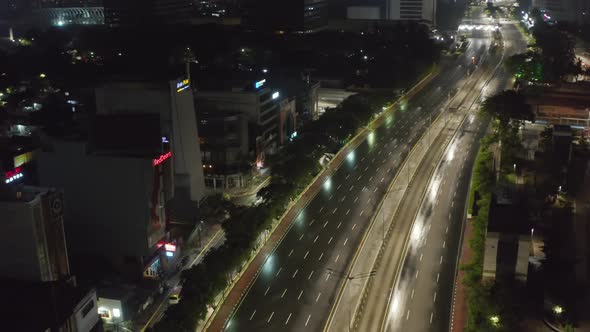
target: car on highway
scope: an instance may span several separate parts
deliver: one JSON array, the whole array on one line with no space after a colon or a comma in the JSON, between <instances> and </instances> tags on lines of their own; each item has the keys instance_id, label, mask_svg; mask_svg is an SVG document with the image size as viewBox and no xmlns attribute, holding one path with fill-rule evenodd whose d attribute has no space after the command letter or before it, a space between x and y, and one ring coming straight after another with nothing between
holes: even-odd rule
<instances>
[{"instance_id":1,"label":"car on highway","mask_svg":"<svg viewBox=\"0 0 590 332\"><path fill-rule=\"evenodd\" d=\"M180 298L179 294L173 294L169 296L168 301L170 305L178 304L180 302Z\"/></svg>"}]
</instances>

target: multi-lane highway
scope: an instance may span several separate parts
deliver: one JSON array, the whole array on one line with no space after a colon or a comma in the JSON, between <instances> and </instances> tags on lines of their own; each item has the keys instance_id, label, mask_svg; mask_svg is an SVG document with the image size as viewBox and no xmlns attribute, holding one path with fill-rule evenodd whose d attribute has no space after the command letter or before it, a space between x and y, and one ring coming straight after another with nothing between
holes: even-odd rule
<instances>
[{"instance_id":1,"label":"multi-lane highway","mask_svg":"<svg viewBox=\"0 0 590 332\"><path fill-rule=\"evenodd\" d=\"M375 280L368 294L368 303L362 309L354 326L363 331L442 331L448 329L452 305L452 293L458 248L472 164L476 154L479 140L487 128L487 123L473 114L469 114L466 122L460 127L456 136L450 143L432 177L430 175L434 167L426 162L420 167L414 191L408 193L405 201L399 209L399 214L394 227L398 227L398 232L393 234L397 241L391 241L384 254L392 263L398 258L403 258L403 267L398 277L395 266L389 266L388 271L376 275ZM490 57L487 64L482 65L482 76L473 83L473 93L465 99L466 103L462 105L472 112L477 110L478 102L483 96L495 93L506 87L508 76L498 64L501 58ZM523 50L525 45L514 26L503 27L507 55ZM433 145L432 155L444 153ZM408 228L408 219L413 222L413 226Z\"/></svg>"},{"instance_id":2,"label":"multi-lane highway","mask_svg":"<svg viewBox=\"0 0 590 332\"><path fill-rule=\"evenodd\" d=\"M457 84L470 72L474 72L471 57L481 58L487 53L487 43L475 40L464 54L455 59L445 61L441 65L441 73L422 90L372 132L363 143L350 153L336 172L324 182L322 189L299 214L293 225L273 254L268 259L226 326L229 331L321 330L326 322L338 289L344 278L344 274L379 203L406 155L430 123L431 114L433 119L446 103L450 93L461 87Z\"/></svg>"},{"instance_id":3,"label":"multi-lane highway","mask_svg":"<svg viewBox=\"0 0 590 332\"><path fill-rule=\"evenodd\" d=\"M415 222L413 232L421 230L420 241L410 242L397 289L397 299L393 299L399 306L399 310L389 310L387 331L438 331L447 330L452 312L452 295L460 237L465 219L465 208L472 166L479 146L478 142L485 132L488 123L471 113L457 136L446 152L430 183ZM505 42L506 55L524 51L526 45L513 25L507 25L502 30ZM499 67L494 77L482 92L482 98L506 88L509 78L503 68Z\"/></svg>"}]
</instances>

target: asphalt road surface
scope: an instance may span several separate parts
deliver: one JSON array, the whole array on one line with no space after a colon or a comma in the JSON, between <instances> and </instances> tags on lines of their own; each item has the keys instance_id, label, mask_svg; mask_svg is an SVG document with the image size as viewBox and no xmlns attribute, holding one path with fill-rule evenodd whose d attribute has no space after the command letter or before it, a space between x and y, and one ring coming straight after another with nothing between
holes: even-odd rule
<instances>
[{"instance_id":1,"label":"asphalt road surface","mask_svg":"<svg viewBox=\"0 0 590 332\"><path fill-rule=\"evenodd\" d=\"M471 113L455 140L451 142L439 166L431 179L425 196L411 232L411 237L404 261L404 265L394 292L391 297L386 320L383 325L387 331L441 331L448 330L452 308L452 294L461 235L465 219L466 204L472 167L479 145L479 141L484 134L487 127L487 122ZM526 45L513 25L507 25L503 30L507 55L523 51ZM510 76L499 66L494 77L482 92L484 97L505 89Z\"/></svg>"},{"instance_id":2,"label":"asphalt road surface","mask_svg":"<svg viewBox=\"0 0 590 332\"><path fill-rule=\"evenodd\" d=\"M380 201L397 171L402 161L429 124L431 114L433 119L439 113L451 94L459 87L457 83L470 72L475 71L470 57L480 58L487 53L487 44L482 41L475 40L464 54L455 59L442 64L441 73L428 84L425 88L369 135L365 141L349 154L338 170L324 183L321 191L299 214L292 227L274 253L270 256L256 279L226 327L227 331L321 330L326 322L342 277L338 275L338 271L345 271Z\"/></svg>"}]
</instances>

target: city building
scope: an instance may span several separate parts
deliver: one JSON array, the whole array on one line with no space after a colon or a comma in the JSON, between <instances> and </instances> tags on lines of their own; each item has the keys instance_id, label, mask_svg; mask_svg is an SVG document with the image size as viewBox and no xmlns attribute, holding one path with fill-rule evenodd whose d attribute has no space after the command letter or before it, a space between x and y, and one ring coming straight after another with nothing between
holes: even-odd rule
<instances>
[{"instance_id":1,"label":"city building","mask_svg":"<svg viewBox=\"0 0 590 332\"><path fill-rule=\"evenodd\" d=\"M92 288L75 285L72 281L66 280L47 282L37 282L6 279L0 279L4 285L2 295L7 299L11 299L10 304L3 306L3 316L7 318L3 321L3 330L10 331L30 331L99 332L103 330L98 311L96 291Z\"/></svg>"},{"instance_id":2,"label":"city building","mask_svg":"<svg viewBox=\"0 0 590 332\"><path fill-rule=\"evenodd\" d=\"M3 328L8 330L31 331L100 331L96 294L95 290L89 287L78 286L75 277L71 275L67 243L64 228L64 196L62 192L52 189L13 184L0 186L0 214L5 237L0 245L1 249L11 253L0 262L0 280L3 285L2 295L9 299L21 299L12 302L3 309L3 315L10 318L3 323Z\"/></svg>"},{"instance_id":3,"label":"city building","mask_svg":"<svg viewBox=\"0 0 590 332\"><path fill-rule=\"evenodd\" d=\"M131 280L139 280L143 277L156 278L161 274L169 261L173 261L177 255L177 246L167 240L166 225L168 219L167 205L174 196L174 159L170 144L162 139L159 116L152 114L118 114L114 115L97 115L92 124L88 138L72 135L43 139L43 150L39 153L38 164L39 182L43 185L62 189L68 203L65 207L65 220L69 251L76 263L82 262L86 270L85 275L102 273L106 269L116 270L119 276Z\"/></svg>"},{"instance_id":4,"label":"city building","mask_svg":"<svg viewBox=\"0 0 590 332\"><path fill-rule=\"evenodd\" d=\"M182 23L186 24L190 23L195 14L195 8L193 5L194 1L188 0L152 0L153 12L154 18L159 22L171 24L174 23Z\"/></svg>"},{"instance_id":5,"label":"city building","mask_svg":"<svg viewBox=\"0 0 590 332\"><path fill-rule=\"evenodd\" d=\"M268 85L266 78L257 81L217 82L210 86L205 85L196 92L197 108L243 113L246 117L249 125L248 132L248 157L256 160L257 166L262 167L266 155L275 153L279 143L278 136L278 122L280 93Z\"/></svg>"},{"instance_id":6,"label":"city building","mask_svg":"<svg viewBox=\"0 0 590 332\"><path fill-rule=\"evenodd\" d=\"M168 81L141 82L134 80L125 80L106 82L95 90L97 114L105 115L112 114L151 114L159 117L159 133L163 144L170 144L174 167L174 178L177 189L186 191L192 201L197 202L204 198L204 182L198 132L193 93L190 80L181 78L177 80Z\"/></svg>"},{"instance_id":7,"label":"city building","mask_svg":"<svg viewBox=\"0 0 590 332\"><path fill-rule=\"evenodd\" d=\"M483 266L483 280L515 280L526 282L528 275L528 270L529 258L531 255L532 241L531 226L525 209L519 208L519 204L518 199L514 193L506 193L506 188L498 188L493 201L490 206L490 216L486 233Z\"/></svg>"},{"instance_id":8,"label":"city building","mask_svg":"<svg viewBox=\"0 0 590 332\"><path fill-rule=\"evenodd\" d=\"M199 121L199 136L201 153L206 187L210 190L217 191L221 191L237 187L244 187L247 176L251 169L249 161L248 136L248 122L245 114L238 112L200 109L198 113Z\"/></svg>"},{"instance_id":9,"label":"city building","mask_svg":"<svg viewBox=\"0 0 590 332\"><path fill-rule=\"evenodd\" d=\"M436 0L386 0L386 19L391 20L414 21L424 21L435 25L436 11Z\"/></svg>"},{"instance_id":10,"label":"city building","mask_svg":"<svg viewBox=\"0 0 590 332\"><path fill-rule=\"evenodd\" d=\"M579 82L577 83L561 83L557 86L547 87L536 87L533 89L526 89L527 103L531 105L532 109L535 114L535 122L557 125L570 125L580 129L590 129L590 97L587 92L590 87L589 82Z\"/></svg>"},{"instance_id":11,"label":"city building","mask_svg":"<svg viewBox=\"0 0 590 332\"><path fill-rule=\"evenodd\" d=\"M284 145L297 136L297 118L296 105L295 98L283 98L279 103L279 117L278 136L280 145Z\"/></svg>"},{"instance_id":12,"label":"city building","mask_svg":"<svg viewBox=\"0 0 590 332\"><path fill-rule=\"evenodd\" d=\"M577 24L586 24L590 23L590 3L586 0L532 0L532 7L539 9L542 13L543 20L547 20L561 22L567 22Z\"/></svg>"},{"instance_id":13,"label":"city building","mask_svg":"<svg viewBox=\"0 0 590 332\"><path fill-rule=\"evenodd\" d=\"M12 186L22 184L36 184L36 168L35 160L37 153L37 147L30 136L12 136L10 137L0 137L0 188L4 186Z\"/></svg>"},{"instance_id":14,"label":"city building","mask_svg":"<svg viewBox=\"0 0 590 332\"><path fill-rule=\"evenodd\" d=\"M70 270L64 229L63 200L63 193L49 189L19 186L6 188L0 192L0 214L2 218L3 231L7 236L0 245L1 250L13 252L0 262L0 277L43 282L61 280L70 276Z\"/></svg>"},{"instance_id":15,"label":"city building","mask_svg":"<svg viewBox=\"0 0 590 332\"><path fill-rule=\"evenodd\" d=\"M78 25L103 25L105 22L104 9L102 0L34 0L32 6L31 19L33 24L40 27L55 26Z\"/></svg>"},{"instance_id":16,"label":"city building","mask_svg":"<svg viewBox=\"0 0 590 332\"><path fill-rule=\"evenodd\" d=\"M249 0L244 4L246 15L245 22L253 28L277 31L304 32L311 32L323 29L328 25L328 0L286 0L282 1L268 0Z\"/></svg>"}]
</instances>

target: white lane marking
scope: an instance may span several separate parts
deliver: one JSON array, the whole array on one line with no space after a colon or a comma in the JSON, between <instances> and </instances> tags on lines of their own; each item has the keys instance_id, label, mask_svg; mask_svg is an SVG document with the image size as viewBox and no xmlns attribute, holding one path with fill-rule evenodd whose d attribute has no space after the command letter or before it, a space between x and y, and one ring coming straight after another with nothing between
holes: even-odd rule
<instances>
[{"instance_id":1,"label":"white lane marking","mask_svg":"<svg viewBox=\"0 0 590 332\"><path fill-rule=\"evenodd\" d=\"M368 169L368 165L364 170L365 173ZM374 157L372 162L374 163L375 159L374 161Z\"/></svg>"},{"instance_id":2,"label":"white lane marking","mask_svg":"<svg viewBox=\"0 0 590 332\"><path fill-rule=\"evenodd\" d=\"M458 192L454 192L453 198L454 197L456 197L456 193Z\"/></svg>"},{"instance_id":3,"label":"white lane marking","mask_svg":"<svg viewBox=\"0 0 590 332\"><path fill-rule=\"evenodd\" d=\"M319 211L321 213L324 207L322 206Z\"/></svg>"},{"instance_id":4,"label":"white lane marking","mask_svg":"<svg viewBox=\"0 0 590 332\"><path fill-rule=\"evenodd\" d=\"M271 320L274 315L274 310L269 317L267 321L267 323L270 323Z\"/></svg>"},{"instance_id":5,"label":"white lane marking","mask_svg":"<svg viewBox=\"0 0 590 332\"><path fill-rule=\"evenodd\" d=\"M454 199L451 204L451 207L454 207Z\"/></svg>"},{"instance_id":6,"label":"white lane marking","mask_svg":"<svg viewBox=\"0 0 590 332\"><path fill-rule=\"evenodd\" d=\"M317 298L316 296L316 301L317 303L321 295L321 292L319 292Z\"/></svg>"},{"instance_id":7,"label":"white lane marking","mask_svg":"<svg viewBox=\"0 0 590 332\"><path fill-rule=\"evenodd\" d=\"M445 232L446 235L448 232L448 227L447 225Z\"/></svg>"},{"instance_id":8,"label":"white lane marking","mask_svg":"<svg viewBox=\"0 0 590 332\"><path fill-rule=\"evenodd\" d=\"M371 182L373 178L373 176L371 176L369 180L369 182Z\"/></svg>"},{"instance_id":9,"label":"white lane marking","mask_svg":"<svg viewBox=\"0 0 590 332\"><path fill-rule=\"evenodd\" d=\"M349 238L346 238L344 244L342 245L346 246L348 239Z\"/></svg>"},{"instance_id":10,"label":"white lane marking","mask_svg":"<svg viewBox=\"0 0 590 332\"><path fill-rule=\"evenodd\" d=\"M367 204L369 204L372 198L370 197L367 202ZM374 191L378 190L377 189L376 187Z\"/></svg>"},{"instance_id":11,"label":"white lane marking","mask_svg":"<svg viewBox=\"0 0 590 332\"><path fill-rule=\"evenodd\" d=\"M318 234L314 240L314 243L318 240L319 236Z\"/></svg>"},{"instance_id":12,"label":"white lane marking","mask_svg":"<svg viewBox=\"0 0 590 332\"><path fill-rule=\"evenodd\" d=\"M330 276L330 274L327 274L325 280L325 281L329 281L328 280Z\"/></svg>"},{"instance_id":13,"label":"white lane marking","mask_svg":"<svg viewBox=\"0 0 590 332\"><path fill-rule=\"evenodd\" d=\"M362 175L358 177L357 180L358 182L362 177Z\"/></svg>"},{"instance_id":14,"label":"white lane marking","mask_svg":"<svg viewBox=\"0 0 590 332\"><path fill-rule=\"evenodd\" d=\"M335 262L337 262L339 258L339 253L335 259Z\"/></svg>"},{"instance_id":15,"label":"white lane marking","mask_svg":"<svg viewBox=\"0 0 590 332\"><path fill-rule=\"evenodd\" d=\"M270 289L270 286L268 286L268 287L264 294L266 296Z\"/></svg>"},{"instance_id":16,"label":"white lane marking","mask_svg":"<svg viewBox=\"0 0 590 332\"><path fill-rule=\"evenodd\" d=\"M443 247L444 249L446 245L446 241L443 241Z\"/></svg>"},{"instance_id":17,"label":"white lane marking","mask_svg":"<svg viewBox=\"0 0 590 332\"><path fill-rule=\"evenodd\" d=\"M285 322L285 325L287 325L291 317L292 313L290 313Z\"/></svg>"},{"instance_id":18,"label":"white lane marking","mask_svg":"<svg viewBox=\"0 0 590 332\"><path fill-rule=\"evenodd\" d=\"M254 316L256 312L256 311L255 309L249 319L249 320L253 320L252 319Z\"/></svg>"},{"instance_id":19,"label":"white lane marking","mask_svg":"<svg viewBox=\"0 0 590 332\"><path fill-rule=\"evenodd\" d=\"M438 284L439 280L440 273L437 273L437 277L436 281Z\"/></svg>"},{"instance_id":20,"label":"white lane marking","mask_svg":"<svg viewBox=\"0 0 590 332\"><path fill-rule=\"evenodd\" d=\"M406 316L406 320L409 320L410 310L408 310Z\"/></svg>"},{"instance_id":21,"label":"white lane marking","mask_svg":"<svg viewBox=\"0 0 590 332\"><path fill-rule=\"evenodd\" d=\"M415 275L415 279L417 279L419 274L419 270L417 270Z\"/></svg>"},{"instance_id":22,"label":"white lane marking","mask_svg":"<svg viewBox=\"0 0 590 332\"><path fill-rule=\"evenodd\" d=\"M434 303L436 300L436 298L437 294L438 293L434 292L433 301Z\"/></svg>"},{"instance_id":23,"label":"white lane marking","mask_svg":"<svg viewBox=\"0 0 590 332\"><path fill-rule=\"evenodd\" d=\"M297 298L299 300L301 297L303 293L303 290L301 290L301 291Z\"/></svg>"},{"instance_id":24,"label":"white lane marking","mask_svg":"<svg viewBox=\"0 0 590 332\"><path fill-rule=\"evenodd\" d=\"M296 274L297 276L298 270L298 268L294 273L292 277L293 278L295 278Z\"/></svg>"},{"instance_id":25,"label":"white lane marking","mask_svg":"<svg viewBox=\"0 0 590 332\"><path fill-rule=\"evenodd\" d=\"M341 199L340 202L344 202L344 201L346 198L345 194Z\"/></svg>"},{"instance_id":26,"label":"white lane marking","mask_svg":"<svg viewBox=\"0 0 590 332\"><path fill-rule=\"evenodd\" d=\"M333 214L335 214L338 208L335 208L332 213Z\"/></svg>"},{"instance_id":27,"label":"white lane marking","mask_svg":"<svg viewBox=\"0 0 590 332\"><path fill-rule=\"evenodd\" d=\"M376 172L378 172L380 168L380 167L379 165L376 169Z\"/></svg>"},{"instance_id":28,"label":"white lane marking","mask_svg":"<svg viewBox=\"0 0 590 332\"><path fill-rule=\"evenodd\" d=\"M338 191L340 188L341 188L342 184L340 184L337 188ZM350 174L349 175L348 174L346 178L347 180Z\"/></svg>"},{"instance_id":29,"label":"white lane marking","mask_svg":"<svg viewBox=\"0 0 590 332\"><path fill-rule=\"evenodd\" d=\"M285 288L281 296L282 299L286 293L287 289L288 288Z\"/></svg>"},{"instance_id":30,"label":"white lane marking","mask_svg":"<svg viewBox=\"0 0 590 332\"><path fill-rule=\"evenodd\" d=\"M354 230L356 226L356 225L355 223L352 227L352 230Z\"/></svg>"},{"instance_id":31,"label":"white lane marking","mask_svg":"<svg viewBox=\"0 0 590 332\"><path fill-rule=\"evenodd\" d=\"M323 256L323 252L322 252L318 259L318 261L322 261L321 260Z\"/></svg>"},{"instance_id":32,"label":"white lane marking","mask_svg":"<svg viewBox=\"0 0 590 332\"><path fill-rule=\"evenodd\" d=\"M439 264L442 264L443 256L441 255L440 259Z\"/></svg>"},{"instance_id":33,"label":"white lane marking","mask_svg":"<svg viewBox=\"0 0 590 332\"><path fill-rule=\"evenodd\" d=\"M433 318L433 314L431 311L430 320L430 324L432 324Z\"/></svg>"},{"instance_id":34,"label":"white lane marking","mask_svg":"<svg viewBox=\"0 0 590 332\"><path fill-rule=\"evenodd\" d=\"M338 226L337 224L337 229L339 229L342 223L343 222L339 222Z\"/></svg>"},{"instance_id":35,"label":"white lane marking","mask_svg":"<svg viewBox=\"0 0 590 332\"><path fill-rule=\"evenodd\" d=\"M311 317L311 314L309 314L305 324L305 326L307 326L309 321Z\"/></svg>"},{"instance_id":36,"label":"white lane marking","mask_svg":"<svg viewBox=\"0 0 590 332\"><path fill-rule=\"evenodd\" d=\"M326 221L323 226L324 229L327 225L329 223L327 222L329 221Z\"/></svg>"},{"instance_id":37,"label":"white lane marking","mask_svg":"<svg viewBox=\"0 0 590 332\"><path fill-rule=\"evenodd\" d=\"M304 259L306 259L309 253L309 249L304 256Z\"/></svg>"},{"instance_id":38,"label":"white lane marking","mask_svg":"<svg viewBox=\"0 0 590 332\"><path fill-rule=\"evenodd\" d=\"M353 186L352 184L349 190L350 191L352 191L353 187L354 189L354 184Z\"/></svg>"},{"instance_id":39,"label":"white lane marking","mask_svg":"<svg viewBox=\"0 0 590 332\"><path fill-rule=\"evenodd\" d=\"M329 241L328 242L329 245L333 239L333 237L330 237Z\"/></svg>"},{"instance_id":40,"label":"white lane marking","mask_svg":"<svg viewBox=\"0 0 590 332\"><path fill-rule=\"evenodd\" d=\"M353 203L356 203L358 199L358 195L357 198L356 196Z\"/></svg>"},{"instance_id":41,"label":"white lane marking","mask_svg":"<svg viewBox=\"0 0 590 332\"><path fill-rule=\"evenodd\" d=\"M328 200L331 200L332 199L334 195L331 195Z\"/></svg>"},{"instance_id":42,"label":"white lane marking","mask_svg":"<svg viewBox=\"0 0 590 332\"><path fill-rule=\"evenodd\" d=\"M314 224L313 223L315 222L315 219L312 219L310 223L310 226Z\"/></svg>"},{"instance_id":43,"label":"white lane marking","mask_svg":"<svg viewBox=\"0 0 590 332\"><path fill-rule=\"evenodd\" d=\"M388 153L388 156L390 156L392 152L390 150Z\"/></svg>"},{"instance_id":44,"label":"white lane marking","mask_svg":"<svg viewBox=\"0 0 590 332\"><path fill-rule=\"evenodd\" d=\"M346 213L346 215L348 215L350 211L350 209L348 209Z\"/></svg>"},{"instance_id":45,"label":"white lane marking","mask_svg":"<svg viewBox=\"0 0 590 332\"><path fill-rule=\"evenodd\" d=\"M314 272L313 270L312 270L309 275L308 278L308 280L310 280Z\"/></svg>"},{"instance_id":46,"label":"white lane marking","mask_svg":"<svg viewBox=\"0 0 590 332\"><path fill-rule=\"evenodd\" d=\"M288 255L289 258L292 254L294 250L292 248L290 252Z\"/></svg>"},{"instance_id":47,"label":"white lane marking","mask_svg":"<svg viewBox=\"0 0 590 332\"><path fill-rule=\"evenodd\" d=\"M413 299L414 295L414 289L412 289L411 295L411 299Z\"/></svg>"},{"instance_id":48,"label":"white lane marking","mask_svg":"<svg viewBox=\"0 0 590 332\"><path fill-rule=\"evenodd\" d=\"M381 184L384 180L384 176L381 180Z\"/></svg>"},{"instance_id":49,"label":"white lane marking","mask_svg":"<svg viewBox=\"0 0 590 332\"><path fill-rule=\"evenodd\" d=\"M359 215L360 216L362 216L364 212L364 210L362 210Z\"/></svg>"},{"instance_id":50,"label":"white lane marking","mask_svg":"<svg viewBox=\"0 0 590 332\"><path fill-rule=\"evenodd\" d=\"M282 267L281 266L275 276L277 277L280 273L282 271Z\"/></svg>"},{"instance_id":51,"label":"white lane marking","mask_svg":"<svg viewBox=\"0 0 590 332\"><path fill-rule=\"evenodd\" d=\"M450 212L449 214L449 220L453 219L452 218L452 214Z\"/></svg>"},{"instance_id":52,"label":"white lane marking","mask_svg":"<svg viewBox=\"0 0 590 332\"><path fill-rule=\"evenodd\" d=\"M421 253L420 256L419 261L422 261L423 255L423 253Z\"/></svg>"}]
</instances>

